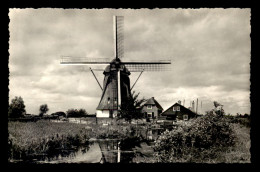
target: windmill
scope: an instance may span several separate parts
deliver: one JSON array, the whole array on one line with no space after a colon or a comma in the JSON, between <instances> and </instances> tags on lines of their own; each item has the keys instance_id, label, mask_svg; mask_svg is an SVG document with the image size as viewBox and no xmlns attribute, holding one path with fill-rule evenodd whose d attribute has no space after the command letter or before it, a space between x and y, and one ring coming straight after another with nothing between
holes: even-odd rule
<instances>
[{"instance_id":1,"label":"windmill","mask_svg":"<svg viewBox=\"0 0 260 172\"><path fill-rule=\"evenodd\" d=\"M124 37L123 29L124 21L124 16L114 16L113 18L114 26L113 24L114 38L114 56L112 60L106 59L75 58L64 56L61 59L60 64L65 65L88 65L91 71L100 87L102 91L102 95L99 104L96 109L96 117L108 117L112 118L116 116L118 111L120 109L122 102L126 102L131 96L131 91L143 72L146 71L161 71L170 69L166 66L172 64L170 60L144 61L122 61L124 54L124 47L123 43ZM95 70L99 71L101 69L95 69L95 66L101 66L106 64L106 66L103 72L104 76L103 84L103 88L102 88L95 75L93 71ZM141 72L132 87L130 89L130 80L129 78L130 72Z\"/></svg>"}]
</instances>

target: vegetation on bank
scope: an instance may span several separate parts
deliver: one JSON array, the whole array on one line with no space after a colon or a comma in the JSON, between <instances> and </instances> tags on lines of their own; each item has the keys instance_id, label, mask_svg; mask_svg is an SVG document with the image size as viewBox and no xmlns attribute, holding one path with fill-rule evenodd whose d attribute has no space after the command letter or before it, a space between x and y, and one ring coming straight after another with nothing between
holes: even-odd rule
<instances>
[{"instance_id":1,"label":"vegetation on bank","mask_svg":"<svg viewBox=\"0 0 260 172\"><path fill-rule=\"evenodd\" d=\"M155 142L154 151L154 155L142 157L132 154L133 162L149 163L164 162L178 162L221 163L250 163L250 128L243 125L229 118L209 116L205 116L189 121L190 125L181 125L176 129L162 133ZM121 139L121 144L120 146L122 150L130 150L134 147L140 145L140 143L146 141L145 136L144 138L146 126L132 124L114 123L113 125L87 124L79 124L67 122L60 123L56 123L46 120L40 120L36 122L8 122L9 138L9 160L26 160L39 159L39 155L52 158L59 154L67 156L71 151L77 151L78 148L83 145L87 147L89 143L89 138L106 139Z\"/></svg>"},{"instance_id":2,"label":"vegetation on bank","mask_svg":"<svg viewBox=\"0 0 260 172\"><path fill-rule=\"evenodd\" d=\"M249 128L245 127L240 124L231 123L231 120L217 115L207 115L196 119L189 125L184 125L180 126L175 130L170 131L166 131L159 136L154 147L155 153L156 162L174 163L175 162L182 162L209 163L250 163L250 141Z\"/></svg>"},{"instance_id":3,"label":"vegetation on bank","mask_svg":"<svg viewBox=\"0 0 260 172\"><path fill-rule=\"evenodd\" d=\"M40 155L44 155L48 157L53 157L61 153L67 153L62 150L71 150L75 149L80 146L88 144L88 140L89 138L86 132L84 132L85 125L69 123L54 123L47 121L42 120L35 122L29 122L25 123L21 122L9 122L8 125L9 136L8 139L8 148L9 148L8 152L9 160L13 159L26 160L34 159Z\"/></svg>"},{"instance_id":4,"label":"vegetation on bank","mask_svg":"<svg viewBox=\"0 0 260 172\"><path fill-rule=\"evenodd\" d=\"M65 122L61 123L55 123L48 120L40 120L36 122L9 122L8 125L9 136L8 139L8 152L9 160L24 160L41 159L42 156L52 158L60 154L64 156L74 151L77 151L80 146L88 146L90 138L103 139L118 139L122 140L121 149L129 149L129 143L134 143L138 144L141 140L140 137L136 137L135 132L135 128L131 125L119 125L105 126L97 124L90 124L90 125ZM136 144L132 144L130 147L134 147Z\"/></svg>"}]
</instances>

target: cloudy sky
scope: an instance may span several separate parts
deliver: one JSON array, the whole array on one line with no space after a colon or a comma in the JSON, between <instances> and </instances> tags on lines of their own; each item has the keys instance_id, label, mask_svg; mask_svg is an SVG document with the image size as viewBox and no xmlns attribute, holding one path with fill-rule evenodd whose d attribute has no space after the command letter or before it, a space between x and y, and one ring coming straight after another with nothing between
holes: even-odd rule
<instances>
[{"instance_id":1,"label":"cloudy sky","mask_svg":"<svg viewBox=\"0 0 260 172\"><path fill-rule=\"evenodd\" d=\"M185 106L189 108L191 100L199 100L199 112L204 112L213 108L213 100L217 101L224 105L225 112L233 114L240 113L250 113L250 58L251 45L250 34L251 30L250 21L250 9L156 9L124 10L104 9L100 10L90 9L46 9L10 9L9 15L10 19L9 28L10 33L9 48L9 69L10 73L9 82L9 101L16 96L20 96L24 99L27 113L39 114L39 105L47 103L50 109L49 113L60 111L66 111L71 108L83 108L94 114L102 93L92 74L86 66L65 66L59 64L62 55L77 57L104 58L113 58L113 15L124 15L124 60L143 60L166 59L172 60L172 71L162 72L144 72L133 90L140 93L140 97L148 98L153 97L160 103L165 110L179 100L185 101ZM140 73L133 72L130 76L131 86ZM101 71L95 73L99 81L103 84L103 75Z\"/></svg>"}]
</instances>

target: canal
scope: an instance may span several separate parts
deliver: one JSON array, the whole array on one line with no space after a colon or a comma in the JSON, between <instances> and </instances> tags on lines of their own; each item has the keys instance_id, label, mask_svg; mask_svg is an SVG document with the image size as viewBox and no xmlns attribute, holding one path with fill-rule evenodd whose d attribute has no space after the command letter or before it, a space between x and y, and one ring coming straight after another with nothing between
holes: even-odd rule
<instances>
[{"instance_id":1,"label":"canal","mask_svg":"<svg viewBox=\"0 0 260 172\"><path fill-rule=\"evenodd\" d=\"M134 158L138 154L142 154L145 152L147 155L147 150L150 157L153 153L151 146L146 146L148 145L144 142L140 144L141 146L126 150L120 150L120 140L118 139L90 139L89 145L85 147L81 147L76 151L69 154L65 156L60 154L52 158L42 158L42 160L37 160L36 163L49 163L53 164L60 163L132 163Z\"/></svg>"}]
</instances>

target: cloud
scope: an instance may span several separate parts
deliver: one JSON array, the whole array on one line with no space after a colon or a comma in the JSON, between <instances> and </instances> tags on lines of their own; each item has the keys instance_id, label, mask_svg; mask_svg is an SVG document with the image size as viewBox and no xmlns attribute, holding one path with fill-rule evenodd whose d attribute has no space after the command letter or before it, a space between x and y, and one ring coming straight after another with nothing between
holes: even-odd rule
<instances>
[{"instance_id":1,"label":"cloud","mask_svg":"<svg viewBox=\"0 0 260 172\"><path fill-rule=\"evenodd\" d=\"M70 107L83 106L93 114L101 96L101 91L94 78L86 66L66 66L58 65L61 55L76 57L103 58L113 58L114 54L113 43L113 30L112 15L121 15L125 17L125 37L124 41L125 49L125 56L123 60L149 60L168 59L172 60L172 72L144 72L136 85L134 89L147 98L154 96L166 108L180 99L184 99L188 102L197 98L208 102L207 108L211 108L212 100L221 100L230 112L234 113L241 106L238 102L249 103L250 85L250 57L251 45L250 34L251 30L250 21L250 9L162 9L120 10L106 9L100 10L50 9L11 9L9 14L10 20L9 28L10 34L9 48L10 92L10 98L21 95L27 103L28 112L38 113L38 104L48 101L51 111L61 110L65 111ZM103 85L103 72L95 71L99 81ZM130 77L132 85L139 74L133 72ZM250 108L246 107L241 112L248 112Z\"/></svg>"}]
</instances>

